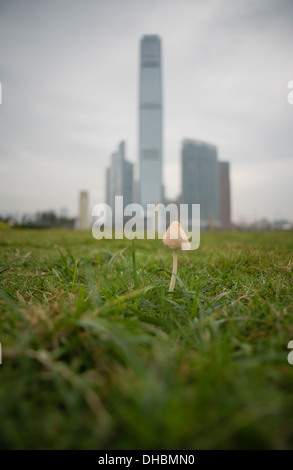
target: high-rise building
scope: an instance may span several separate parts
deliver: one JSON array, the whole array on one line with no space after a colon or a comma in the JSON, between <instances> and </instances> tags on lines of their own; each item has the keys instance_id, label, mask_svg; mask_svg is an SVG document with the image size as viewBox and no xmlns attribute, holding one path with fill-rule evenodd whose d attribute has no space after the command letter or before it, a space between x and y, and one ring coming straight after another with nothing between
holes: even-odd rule
<instances>
[{"instance_id":1,"label":"high-rise building","mask_svg":"<svg viewBox=\"0 0 293 470\"><path fill-rule=\"evenodd\" d=\"M191 206L191 204L200 204L201 222L202 228L219 225L218 198L218 172L217 149L214 145L194 140L184 139L182 147L181 159L182 169L182 202Z\"/></svg>"},{"instance_id":2,"label":"high-rise building","mask_svg":"<svg viewBox=\"0 0 293 470\"><path fill-rule=\"evenodd\" d=\"M219 198L219 218L222 228L230 228L231 224L231 220L230 187L229 162L222 161L218 163L218 176Z\"/></svg>"},{"instance_id":3,"label":"high-rise building","mask_svg":"<svg viewBox=\"0 0 293 470\"><path fill-rule=\"evenodd\" d=\"M123 196L123 206L133 203L133 164L125 160L126 146L123 140L119 145L117 151L112 154L111 159L111 166L106 169L106 203L111 206L113 215L114 215L115 205L115 196Z\"/></svg>"},{"instance_id":4,"label":"high-rise building","mask_svg":"<svg viewBox=\"0 0 293 470\"><path fill-rule=\"evenodd\" d=\"M106 168L106 195L105 200L106 198L106 204L111 205L111 171L111 167L107 167L109 168Z\"/></svg>"},{"instance_id":5,"label":"high-rise building","mask_svg":"<svg viewBox=\"0 0 293 470\"><path fill-rule=\"evenodd\" d=\"M78 227L80 230L84 230L89 229L89 195L87 191L80 191L79 198L79 212Z\"/></svg>"},{"instance_id":6,"label":"high-rise building","mask_svg":"<svg viewBox=\"0 0 293 470\"><path fill-rule=\"evenodd\" d=\"M162 83L162 73L161 42L160 37L156 35L146 35L142 37L140 45L140 80L139 103L139 202L145 210L147 203L158 203L163 202L162 171Z\"/></svg>"}]
</instances>

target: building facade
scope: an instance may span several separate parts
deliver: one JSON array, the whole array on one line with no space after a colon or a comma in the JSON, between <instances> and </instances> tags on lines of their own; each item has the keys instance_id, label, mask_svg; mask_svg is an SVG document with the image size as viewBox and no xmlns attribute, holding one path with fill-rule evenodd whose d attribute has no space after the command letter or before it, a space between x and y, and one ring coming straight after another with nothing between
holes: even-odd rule
<instances>
[{"instance_id":1,"label":"building facade","mask_svg":"<svg viewBox=\"0 0 293 470\"><path fill-rule=\"evenodd\" d=\"M184 139L181 152L182 202L191 206L191 204L200 204L201 222L201 226L204 228L218 227L219 223L219 219L218 180L218 171L217 148L211 144L194 140Z\"/></svg>"},{"instance_id":2,"label":"building facade","mask_svg":"<svg viewBox=\"0 0 293 470\"><path fill-rule=\"evenodd\" d=\"M123 196L123 208L127 205L133 203L133 164L127 161L125 157L126 153L126 146L123 140L119 145L117 151L111 155L111 165L106 170L106 203L111 206L113 215L114 217L115 201L115 196Z\"/></svg>"},{"instance_id":3,"label":"building facade","mask_svg":"<svg viewBox=\"0 0 293 470\"><path fill-rule=\"evenodd\" d=\"M79 211L78 228L81 230L85 230L89 229L89 193L86 191L80 191L79 196Z\"/></svg>"},{"instance_id":4,"label":"building facade","mask_svg":"<svg viewBox=\"0 0 293 470\"><path fill-rule=\"evenodd\" d=\"M162 169L162 155L163 151L162 142L162 136L163 132L162 125L162 72L161 41L159 36L155 35L146 35L142 37L140 45L140 76L139 99L139 176L138 201L145 209L147 203L158 203L163 202Z\"/></svg>"},{"instance_id":5,"label":"building facade","mask_svg":"<svg viewBox=\"0 0 293 470\"><path fill-rule=\"evenodd\" d=\"M222 228L227 229L231 228L231 208L230 193L231 195L230 186L230 169L229 162L223 161L218 162L218 178L219 200L219 218Z\"/></svg>"}]
</instances>

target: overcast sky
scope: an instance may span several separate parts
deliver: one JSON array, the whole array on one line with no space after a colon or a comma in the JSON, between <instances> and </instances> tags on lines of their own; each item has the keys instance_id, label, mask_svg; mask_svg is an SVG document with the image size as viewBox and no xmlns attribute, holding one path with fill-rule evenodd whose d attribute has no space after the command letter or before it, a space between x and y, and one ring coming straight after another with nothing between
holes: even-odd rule
<instances>
[{"instance_id":1,"label":"overcast sky","mask_svg":"<svg viewBox=\"0 0 293 470\"><path fill-rule=\"evenodd\" d=\"M104 202L105 184L105 170L111 154L123 138L127 144L127 158L133 162L137 160L138 136L138 115L139 39L145 34L158 34L162 38L163 56L164 134L164 180L167 198L176 198L180 192L180 150L183 137L204 140L218 146L220 160L230 160L232 187L232 216L234 221L264 217L271 219L279 217L293 219L293 106L288 103L288 82L293 79L293 1L289 0L204 0L33 0L0 0L0 81L2 85L2 103L0 107L0 213L68 208L71 215L77 214L78 191L82 189L90 190L91 203Z\"/></svg>"}]
</instances>

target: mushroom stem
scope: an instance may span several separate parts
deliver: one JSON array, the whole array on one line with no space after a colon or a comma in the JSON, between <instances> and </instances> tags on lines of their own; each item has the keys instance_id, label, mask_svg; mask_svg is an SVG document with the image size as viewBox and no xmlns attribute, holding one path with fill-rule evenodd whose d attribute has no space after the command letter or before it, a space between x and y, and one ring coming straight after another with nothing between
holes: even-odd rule
<instances>
[{"instance_id":1,"label":"mushroom stem","mask_svg":"<svg viewBox=\"0 0 293 470\"><path fill-rule=\"evenodd\" d=\"M173 292L176 280L177 270L177 249L173 249L173 264L172 275L170 284L169 288L169 292Z\"/></svg>"}]
</instances>

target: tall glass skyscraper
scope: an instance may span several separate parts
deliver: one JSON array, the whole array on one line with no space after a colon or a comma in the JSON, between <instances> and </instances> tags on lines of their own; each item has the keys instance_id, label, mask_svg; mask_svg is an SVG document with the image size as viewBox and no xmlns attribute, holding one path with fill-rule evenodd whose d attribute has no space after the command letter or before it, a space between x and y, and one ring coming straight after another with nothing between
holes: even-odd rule
<instances>
[{"instance_id":1,"label":"tall glass skyscraper","mask_svg":"<svg viewBox=\"0 0 293 470\"><path fill-rule=\"evenodd\" d=\"M201 227L217 226L219 222L218 179L218 171L217 150L216 146L203 142L187 139L183 141L181 158L182 162L182 202L186 204L200 204L201 222Z\"/></svg>"},{"instance_id":2,"label":"tall glass skyscraper","mask_svg":"<svg viewBox=\"0 0 293 470\"><path fill-rule=\"evenodd\" d=\"M162 169L162 84L161 61L161 41L159 36L155 35L146 35L142 37L140 45L140 82L139 105L139 202L145 209L147 203L156 203L163 202Z\"/></svg>"}]
</instances>

